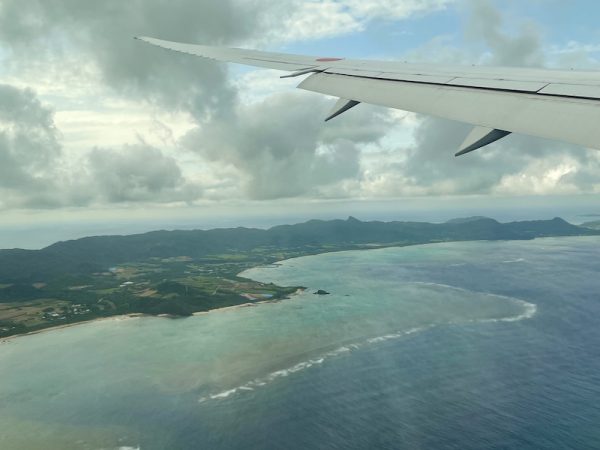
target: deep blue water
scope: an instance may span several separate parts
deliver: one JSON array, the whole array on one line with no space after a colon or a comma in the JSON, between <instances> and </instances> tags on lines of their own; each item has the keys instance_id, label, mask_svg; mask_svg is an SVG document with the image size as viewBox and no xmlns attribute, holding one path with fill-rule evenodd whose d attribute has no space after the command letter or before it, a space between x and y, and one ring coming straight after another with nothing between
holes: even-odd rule
<instances>
[{"instance_id":1,"label":"deep blue water","mask_svg":"<svg viewBox=\"0 0 600 450\"><path fill-rule=\"evenodd\" d=\"M308 293L290 301L179 320L141 319L99 323L16 339L0 346L0 448L35 448L45 441L48 448L116 448L120 445L143 448L304 449L308 448L337 449L396 448L479 449L600 448L600 238L555 238L521 242L473 242L330 254L287 261L281 267L252 270L246 276L278 283L302 284L332 291L331 297L318 297ZM18 433L42 433L47 440L15 438ZM117 350L114 342L128 343L128 349Z\"/></svg>"},{"instance_id":2,"label":"deep blue water","mask_svg":"<svg viewBox=\"0 0 600 450\"><path fill-rule=\"evenodd\" d=\"M537 305L537 313L533 318L521 321L437 327L404 340L386 342L354 352L351 356L299 374L293 385L269 396L267 408L260 410L260 419L244 426L242 432L253 445L280 448L466 448L600 448L600 258L600 241L596 239L545 239L528 242L449 244L463 253L461 270L445 262L413 263L399 278L421 280L525 299ZM237 436L225 440L226 446L243 447ZM252 403L248 403L240 416L252 413ZM407 268L387 267L392 272Z\"/></svg>"}]
</instances>

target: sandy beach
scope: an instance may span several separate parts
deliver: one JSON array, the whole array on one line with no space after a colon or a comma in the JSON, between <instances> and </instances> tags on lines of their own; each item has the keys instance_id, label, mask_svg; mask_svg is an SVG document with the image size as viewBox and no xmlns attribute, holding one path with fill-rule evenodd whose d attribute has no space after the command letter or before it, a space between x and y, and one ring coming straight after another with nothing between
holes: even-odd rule
<instances>
[{"instance_id":1,"label":"sandy beach","mask_svg":"<svg viewBox=\"0 0 600 450\"><path fill-rule=\"evenodd\" d=\"M72 323L58 325L24 333L14 335L2 338L0 338L0 344L7 343L16 338L28 336L72 327L107 320L124 320L147 317L158 317L175 319L184 317L165 314L155 315L150 315L142 313L130 313L132 314L118 315L98 318ZM285 299L278 299L274 300L264 300L256 302L251 302L219 308L216 308L205 311L201 311L193 313L192 316L200 316L218 312L225 312L247 307L252 307L264 304L275 303ZM288 300L304 291L300 289L286 299Z\"/></svg>"},{"instance_id":2,"label":"sandy beach","mask_svg":"<svg viewBox=\"0 0 600 450\"><path fill-rule=\"evenodd\" d=\"M45 332L56 330L64 329L72 327L91 323L96 322L108 320L124 320L142 317L147 316L147 315L140 313L132 313L125 315L118 315L106 317L100 317L93 319L72 323L58 325L28 332L26 333L16 334L11 336L0 338L0 344L8 342L15 338L33 335L38 334Z\"/></svg>"}]
</instances>

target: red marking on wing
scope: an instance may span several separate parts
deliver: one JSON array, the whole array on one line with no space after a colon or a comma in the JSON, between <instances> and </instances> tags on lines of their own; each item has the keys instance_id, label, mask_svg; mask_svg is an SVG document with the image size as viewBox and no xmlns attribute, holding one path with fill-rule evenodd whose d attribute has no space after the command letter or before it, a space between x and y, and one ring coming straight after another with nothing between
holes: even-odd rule
<instances>
[{"instance_id":1,"label":"red marking on wing","mask_svg":"<svg viewBox=\"0 0 600 450\"><path fill-rule=\"evenodd\" d=\"M342 58L319 58L315 60L319 62L327 62L340 61L344 59Z\"/></svg>"}]
</instances>

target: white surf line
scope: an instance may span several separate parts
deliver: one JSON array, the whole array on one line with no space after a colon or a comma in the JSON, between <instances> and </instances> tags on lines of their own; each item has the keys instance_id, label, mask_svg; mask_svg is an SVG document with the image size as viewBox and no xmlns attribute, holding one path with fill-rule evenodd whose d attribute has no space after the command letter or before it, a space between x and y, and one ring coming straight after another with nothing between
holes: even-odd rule
<instances>
[{"instance_id":1,"label":"white surf line","mask_svg":"<svg viewBox=\"0 0 600 450\"><path fill-rule=\"evenodd\" d=\"M484 319L472 319L465 322L477 322L481 323L496 322L515 322L532 318L537 312L537 305L518 298L486 292L475 291L464 288L438 283L413 281L406 284L412 284L425 285L466 292L472 294L476 294L489 297L493 297L503 299L518 304L523 307L524 311L519 315L500 318Z\"/></svg>"},{"instance_id":2,"label":"white surf line","mask_svg":"<svg viewBox=\"0 0 600 450\"><path fill-rule=\"evenodd\" d=\"M260 377L237 387L199 398L197 402L202 403L209 400L213 400L224 399L239 392L248 391L253 391L257 388L264 386L275 380L285 377L297 372L308 369L314 366L322 364L328 359L357 350L366 346L394 339L397 339L432 328L438 324L426 325L428 326L417 327L406 330L367 339L360 343L347 344L330 351L311 359L296 364L290 367L272 372L264 377Z\"/></svg>"},{"instance_id":3,"label":"white surf line","mask_svg":"<svg viewBox=\"0 0 600 450\"><path fill-rule=\"evenodd\" d=\"M485 319L476 320L474 321L484 323L495 322L515 322L532 318L536 314L537 310L537 305L532 303L517 299L514 299L514 301L522 302L521 303L525 310L522 314L516 316L494 319Z\"/></svg>"},{"instance_id":4,"label":"white surf line","mask_svg":"<svg viewBox=\"0 0 600 450\"><path fill-rule=\"evenodd\" d=\"M239 392L252 391L266 385L275 380L312 367L321 364L329 358L352 352L365 346L396 339L398 339L442 325L453 324L505 322L514 322L531 318L537 313L537 305L520 299L491 293L474 291L454 286L430 282L409 282L406 284L417 284L438 287L503 299L523 306L524 312L518 315L500 318L484 319L476 319L454 322L437 323L419 327L415 327L407 330L390 333L380 336L369 338L360 343L348 344L309 360L298 363L293 366L273 372L264 377L257 378L240 386L214 394L199 398L198 402L202 403L209 400L218 400L227 398Z\"/></svg>"}]
</instances>

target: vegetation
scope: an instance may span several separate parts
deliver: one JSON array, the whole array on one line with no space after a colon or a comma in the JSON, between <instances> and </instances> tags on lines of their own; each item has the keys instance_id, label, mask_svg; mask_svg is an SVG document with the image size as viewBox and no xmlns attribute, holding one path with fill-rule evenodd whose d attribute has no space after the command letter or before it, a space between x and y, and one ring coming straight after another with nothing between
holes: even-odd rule
<instances>
[{"instance_id":1,"label":"vegetation","mask_svg":"<svg viewBox=\"0 0 600 450\"><path fill-rule=\"evenodd\" d=\"M129 236L101 236L56 243L41 250L0 250L0 337L107 316L136 313L177 316L186 316L199 311L271 299L281 299L296 291L299 287L281 287L240 278L238 274L247 268L269 264L287 258L333 251L463 240L529 239L545 236L567 236L600 234L598 230L574 226L558 218L546 221L517 222L502 224L492 219L479 217L456 220L441 224L405 222L363 222L351 217L346 220L321 221L315 220L300 224L274 227L268 230L240 228L203 231L161 231Z\"/></svg>"}]
</instances>

